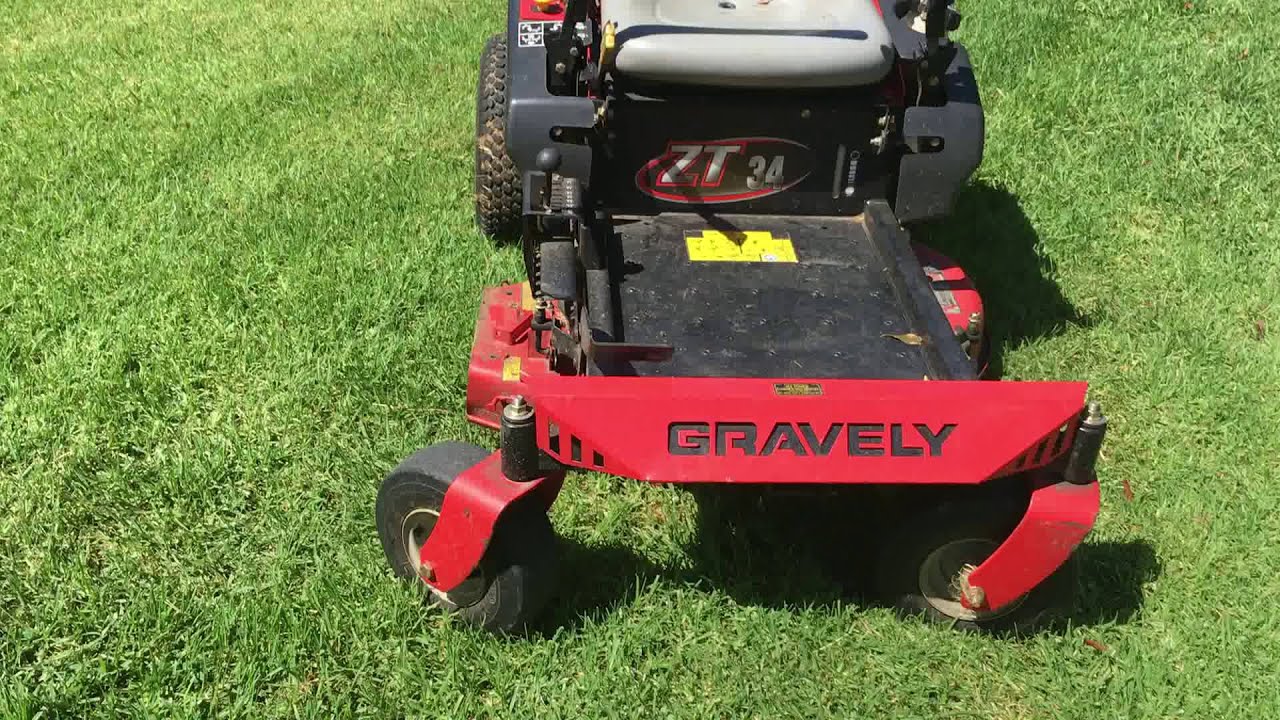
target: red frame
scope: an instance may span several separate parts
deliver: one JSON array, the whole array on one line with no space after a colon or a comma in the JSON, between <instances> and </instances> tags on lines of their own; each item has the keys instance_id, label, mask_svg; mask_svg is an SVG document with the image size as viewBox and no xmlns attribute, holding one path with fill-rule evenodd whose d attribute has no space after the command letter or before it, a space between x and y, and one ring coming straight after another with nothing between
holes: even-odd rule
<instances>
[{"instance_id":1,"label":"red frame","mask_svg":"<svg viewBox=\"0 0 1280 720\"><path fill-rule=\"evenodd\" d=\"M519 19L523 21L553 21L562 20L565 14L565 2L561 1L555 2L548 8L549 12L543 12L539 10L534 0L522 0L520 7Z\"/></svg>"},{"instance_id":2,"label":"red frame","mask_svg":"<svg viewBox=\"0 0 1280 720\"><path fill-rule=\"evenodd\" d=\"M710 483L976 484L1017 473L1028 477L1032 494L1026 514L1007 540L968 577L971 586L981 587L984 609L999 609L1034 588L1066 561L1091 528L1100 506L1097 481L1077 486L1061 480L1058 469L1072 444L1085 400L1084 382L927 381L600 377L559 375L535 349L531 299L527 286L514 284L487 289L477 322L469 372L467 414L474 423L497 429L502 408L518 394L536 407L538 448L565 466L605 472L647 482ZM446 495L439 521L420 554L435 574L424 581L446 592L466 578L480 562L500 515L521 498L536 492L549 507L564 476L559 472L526 484L503 478L497 452L455 480ZM935 269L930 277L954 329L963 330L971 313L982 313L981 298L955 262L925 247L916 247L922 265ZM743 433L731 429L717 446L716 424L757 426L756 443L745 443ZM779 422L790 428L778 433L796 441L773 443L770 455L761 454ZM678 448L708 448L706 454L672 454L672 442ZM935 448L921 432L920 425L937 441L944 426L952 428ZM707 427L675 429L681 423L704 423ZM851 425L858 426L856 443L850 443Z\"/></svg>"},{"instance_id":3,"label":"red frame","mask_svg":"<svg viewBox=\"0 0 1280 720\"><path fill-rule=\"evenodd\" d=\"M982 588L983 601L978 609L998 609L1017 599L1042 582L1067 561L1091 529L1100 507L1100 490L1095 476L1087 485L1058 481L1046 473L1037 477L1026 514L1011 534L994 553L969 574L969 586ZM962 597L962 604L973 609L967 598Z\"/></svg>"}]
</instances>

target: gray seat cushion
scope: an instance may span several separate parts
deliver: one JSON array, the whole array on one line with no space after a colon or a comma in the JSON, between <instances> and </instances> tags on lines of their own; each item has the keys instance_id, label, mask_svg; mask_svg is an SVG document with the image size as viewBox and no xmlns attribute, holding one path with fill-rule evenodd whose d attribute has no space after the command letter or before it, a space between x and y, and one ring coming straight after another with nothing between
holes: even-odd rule
<instances>
[{"instance_id":1,"label":"gray seat cushion","mask_svg":"<svg viewBox=\"0 0 1280 720\"><path fill-rule=\"evenodd\" d=\"M664 83L712 86L770 88L812 88L866 85L880 81L893 65L894 53L889 30L872 0L618 0L602 0L602 20L616 23L618 41L615 68L621 75Z\"/></svg>"}]
</instances>

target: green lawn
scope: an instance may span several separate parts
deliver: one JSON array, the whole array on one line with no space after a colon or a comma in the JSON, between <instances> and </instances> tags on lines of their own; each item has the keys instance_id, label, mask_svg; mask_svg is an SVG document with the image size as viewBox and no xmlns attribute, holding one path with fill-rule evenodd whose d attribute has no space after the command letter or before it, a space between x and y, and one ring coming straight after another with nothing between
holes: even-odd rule
<instances>
[{"instance_id":1,"label":"green lawn","mask_svg":"<svg viewBox=\"0 0 1280 720\"><path fill-rule=\"evenodd\" d=\"M1104 509L1082 557L1082 585L1072 625L1030 638L1004 641L896 619L888 610L841 602L832 582L768 523L721 528L688 494L595 476L572 477L552 516L564 542L564 588L542 632L522 642L494 639L421 609L413 589L390 578L371 520L380 476L413 448L446 438L494 441L462 421L466 357L480 288L518 275L517 252L494 249L473 230L470 192L474 70L482 40L502 26L502 2L260 0L0 0L0 718L118 716L728 717L1239 718L1274 716L1280 706L1280 192L1280 22L1275 5L1244 0L965 0L963 38L973 53L988 110L987 160L952 224L933 238L967 264L988 296L1006 378L1088 380L1114 420L1102 466ZM848 547L847 563L857 565L868 549Z\"/></svg>"}]
</instances>

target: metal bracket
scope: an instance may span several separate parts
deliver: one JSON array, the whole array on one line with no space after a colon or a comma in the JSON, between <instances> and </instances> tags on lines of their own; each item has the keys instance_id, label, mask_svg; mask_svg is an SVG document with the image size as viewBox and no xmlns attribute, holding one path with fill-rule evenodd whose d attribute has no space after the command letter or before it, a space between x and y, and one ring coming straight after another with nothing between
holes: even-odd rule
<instances>
[{"instance_id":1,"label":"metal bracket","mask_svg":"<svg viewBox=\"0 0 1280 720\"><path fill-rule=\"evenodd\" d=\"M1046 484L1034 490L1026 513L1012 533L997 550L967 576L966 590L960 599L966 608L978 610L999 610L1037 586L1067 561L1092 527L1100 506L1099 484L1095 480L1088 484L1075 484L1065 481Z\"/></svg>"},{"instance_id":2,"label":"metal bracket","mask_svg":"<svg viewBox=\"0 0 1280 720\"><path fill-rule=\"evenodd\" d=\"M548 505L553 501L563 480L563 472L555 472L527 482L514 482L502 474L502 452L496 452L459 475L446 492L438 520L420 551L421 567L429 569L423 581L440 591L448 592L467 579L479 565L489 545L498 522L505 511L521 498L539 492Z\"/></svg>"}]
</instances>

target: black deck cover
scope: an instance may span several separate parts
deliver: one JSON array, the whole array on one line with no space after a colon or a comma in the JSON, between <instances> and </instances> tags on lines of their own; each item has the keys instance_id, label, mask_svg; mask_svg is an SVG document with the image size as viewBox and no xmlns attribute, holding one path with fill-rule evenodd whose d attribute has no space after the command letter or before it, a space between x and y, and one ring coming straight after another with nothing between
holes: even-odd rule
<instances>
[{"instance_id":1,"label":"black deck cover","mask_svg":"<svg viewBox=\"0 0 1280 720\"><path fill-rule=\"evenodd\" d=\"M973 367L959 347L902 230L898 228L887 208L872 207L858 217L798 217L674 214L618 222L611 267L615 269L620 341L674 346L671 361L613 363L592 368L593 374L661 376L920 379L972 379ZM764 231L790 239L798 262L691 261L686 236L714 229L739 239L744 231ZM909 334L923 338L923 344L911 344L891 336Z\"/></svg>"}]
</instances>

